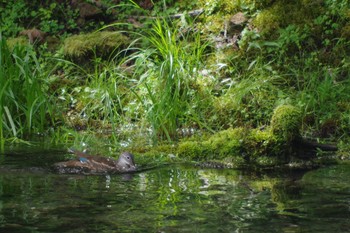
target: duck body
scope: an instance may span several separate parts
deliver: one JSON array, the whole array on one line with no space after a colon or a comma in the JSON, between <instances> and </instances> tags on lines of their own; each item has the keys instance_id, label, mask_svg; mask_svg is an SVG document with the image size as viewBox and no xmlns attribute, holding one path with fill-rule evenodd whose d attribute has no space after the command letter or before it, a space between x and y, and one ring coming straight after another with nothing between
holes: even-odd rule
<instances>
[{"instance_id":1,"label":"duck body","mask_svg":"<svg viewBox=\"0 0 350 233\"><path fill-rule=\"evenodd\" d=\"M132 172L136 171L136 166L134 162L134 158L132 154L128 152L124 152L119 156L118 160L113 159L108 157L89 155L83 152L75 150L70 149L69 151L75 154L77 157L76 159L62 162L54 163L53 169L60 174L99 174L122 173Z\"/></svg>"}]
</instances>

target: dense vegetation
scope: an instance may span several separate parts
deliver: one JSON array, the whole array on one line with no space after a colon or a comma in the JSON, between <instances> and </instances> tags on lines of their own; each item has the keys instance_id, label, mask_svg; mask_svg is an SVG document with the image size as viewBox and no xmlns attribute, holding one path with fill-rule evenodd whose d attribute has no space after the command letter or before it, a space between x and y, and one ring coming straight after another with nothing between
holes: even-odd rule
<instances>
[{"instance_id":1,"label":"dense vegetation","mask_svg":"<svg viewBox=\"0 0 350 233\"><path fill-rule=\"evenodd\" d=\"M34 1L30 4L23 0L1 3L0 77L0 138L2 146L11 139L31 139L37 135L49 135L52 142L74 143L81 147L83 142L90 146L102 142L113 149L128 146L143 152L150 145L176 142L183 138L193 135L201 140L218 140L211 136L219 131L218 136L227 133L263 128L270 124L274 109L281 105L293 106L301 111L301 136L336 142L341 149L340 154L345 155L349 147L350 113L349 95L350 91L349 67L350 3L346 0L310 1L306 0L290 1L215 0L205 1L155 1L100 1L101 6L93 1L58 1ZM22 30L35 27L45 33L45 39L36 37L32 44L18 37L19 33L29 36ZM96 15L86 17L79 5L88 4L98 8ZM184 142L179 148L186 153L192 153L185 144L193 146L193 142ZM202 9L201 13L193 15L186 12ZM205 153L201 147L198 153Z\"/></svg>"}]
</instances>

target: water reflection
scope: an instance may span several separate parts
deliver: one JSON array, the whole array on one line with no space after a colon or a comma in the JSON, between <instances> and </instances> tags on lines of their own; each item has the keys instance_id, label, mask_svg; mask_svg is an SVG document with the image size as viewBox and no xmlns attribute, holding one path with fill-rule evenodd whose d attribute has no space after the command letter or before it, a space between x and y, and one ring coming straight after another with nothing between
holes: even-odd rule
<instances>
[{"instance_id":1,"label":"water reflection","mask_svg":"<svg viewBox=\"0 0 350 233\"><path fill-rule=\"evenodd\" d=\"M0 232L317 232L347 232L350 226L349 219L350 186L348 182L350 177L349 166L338 166L306 172L307 171L273 174L237 171L228 169L218 170L179 166L170 166L139 173L124 175L90 176L58 175L48 172L32 172L29 165L23 163L23 157L16 162L16 156L12 156L1 165L5 169L0 169ZM30 165L40 166L31 160Z\"/></svg>"}]
</instances>

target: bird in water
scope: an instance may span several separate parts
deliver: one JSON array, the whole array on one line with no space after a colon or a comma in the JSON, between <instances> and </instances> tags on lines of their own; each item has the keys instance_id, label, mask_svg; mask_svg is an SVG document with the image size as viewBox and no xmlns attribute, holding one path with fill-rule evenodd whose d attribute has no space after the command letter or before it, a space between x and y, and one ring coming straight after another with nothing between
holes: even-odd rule
<instances>
[{"instance_id":1,"label":"bird in water","mask_svg":"<svg viewBox=\"0 0 350 233\"><path fill-rule=\"evenodd\" d=\"M122 152L117 160L111 158L100 156L90 155L83 152L72 149L69 149L69 151L75 154L77 158L73 160L55 163L53 167L55 171L61 174L96 174L119 173L124 173L136 171L137 168L134 161L134 157L131 153L127 152Z\"/></svg>"}]
</instances>

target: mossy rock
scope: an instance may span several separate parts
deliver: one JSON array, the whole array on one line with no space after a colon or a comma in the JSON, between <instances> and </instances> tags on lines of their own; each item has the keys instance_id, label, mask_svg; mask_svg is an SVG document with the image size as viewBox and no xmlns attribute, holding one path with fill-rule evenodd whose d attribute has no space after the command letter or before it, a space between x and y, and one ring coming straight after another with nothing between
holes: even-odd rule
<instances>
[{"instance_id":1,"label":"mossy rock","mask_svg":"<svg viewBox=\"0 0 350 233\"><path fill-rule=\"evenodd\" d=\"M240 128L232 128L218 132L213 135L206 140L200 141L184 141L179 143L177 151L180 157L190 158L197 161L205 161L204 166L202 162L199 166L208 167L241 167L247 165L269 166L278 165L285 162L285 158L278 155L283 154L284 148L283 144L278 141L276 136L269 130L263 131L259 129L251 129L239 127ZM225 166L217 165L216 161L221 161ZM210 165L212 161L215 161L215 166Z\"/></svg>"},{"instance_id":2,"label":"mossy rock","mask_svg":"<svg viewBox=\"0 0 350 233\"><path fill-rule=\"evenodd\" d=\"M241 144L241 139L244 137L245 131L243 128L234 128L236 129L229 128L231 129L224 130L214 134L206 140L202 141L184 141L179 143L177 152L181 157L185 157L197 160L224 159L229 156L238 156L240 152Z\"/></svg>"},{"instance_id":3,"label":"mossy rock","mask_svg":"<svg viewBox=\"0 0 350 233\"><path fill-rule=\"evenodd\" d=\"M269 128L265 130L255 129L250 130L249 134L248 135L245 139L245 144L244 148L248 149L250 150L245 152L250 155L250 161L254 161L258 158L263 155L266 155L270 157L277 157L280 153L282 149L276 137Z\"/></svg>"},{"instance_id":4,"label":"mossy rock","mask_svg":"<svg viewBox=\"0 0 350 233\"><path fill-rule=\"evenodd\" d=\"M231 128L216 133L204 140L183 141L179 143L177 150L177 154L181 157L198 161L206 161L199 163L199 166L206 167L224 168L229 167L241 167L245 166L272 167L281 165L289 162L290 157L288 156L289 150L288 145L295 139L300 137L301 115L299 109L291 105L281 105L275 109L271 122L271 126L263 130L239 127L237 128Z\"/></svg>"},{"instance_id":5,"label":"mossy rock","mask_svg":"<svg viewBox=\"0 0 350 233\"><path fill-rule=\"evenodd\" d=\"M179 143L177 152L183 157L187 157L193 159L198 159L203 156L204 156L203 154L205 151L205 147L204 149L200 142L196 141L185 141Z\"/></svg>"},{"instance_id":6,"label":"mossy rock","mask_svg":"<svg viewBox=\"0 0 350 233\"><path fill-rule=\"evenodd\" d=\"M298 1L274 1L273 3L265 5L265 8L262 9L252 21L253 25L257 28L260 34L268 37L273 38L276 33L278 33L279 29L284 28L292 24L299 26L303 26L309 22L314 18L320 15L324 14L325 10L323 6L324 5L323 1L300 0Z\"/></svg>"},{"instance_id":7,"label":"mossy rock","mask_svg":"<svg viewBox=\"0 0 350 233\"><path fill-rule=\"evenodd\" d=\"M242 139L245 137L246 131L247 133L246 129L239 127L241 128L232 128L225 130L219 132L215 134L206 141L203 144L207 146L211 151L212 149L212 154L216 155L215 159L216 158L222 159L233 155L240 155L241 149Z\"/></svg>"},{"instance_id":8,"label":"mossy rock","mask_svg":"<svg viewBox=\"0 0 350 233\"><path fill-rule=\"evenodd\" d=\"M65 56L75 59L89 58L94 55L101 57L110 55L113 51L118 51L126 46L129 38L125 36L118 32L104 31L100 31L92 33L76 35L69 37L64 41L63 50Z\"/></svg>"},{"instance_id":9,"label":"mossy rock","mask_svg":"<svg viewBox=\"0 0 350 233\"><path fill-rule=\"evenodd\" d=\"M270 123L271 127L272 133L278 137L279 139L288 143L300 137L300 130L302 121L301 113L299 109L298 108L291 105L283 105L279 106L275 109Z\"/></svg>"}]
</instances>

